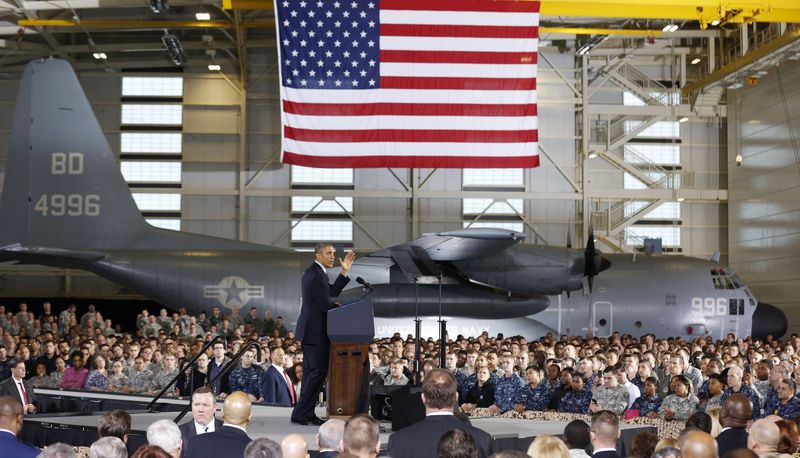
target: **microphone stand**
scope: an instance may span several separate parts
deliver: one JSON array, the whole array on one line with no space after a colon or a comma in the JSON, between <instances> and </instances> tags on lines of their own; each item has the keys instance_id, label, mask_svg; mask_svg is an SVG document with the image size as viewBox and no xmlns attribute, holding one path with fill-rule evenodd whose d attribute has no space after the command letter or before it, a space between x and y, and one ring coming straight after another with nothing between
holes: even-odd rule
<instances>
[{"instance_id":1,"label":"microphone stand","mask_svg":"<svg viewBox=\"0 0 800 458\"><path fill-rule=\"evenodd\" d=\"M445 340L447 331L446 330L446 322L442 316L442 291L443 275L440 271L438 275L439 289L438 303L439 315L438 319L439 329L439 367L444 368L446 367L446 342Z\"/></svg>"},{"instance_id":2,"label":"microphone stand","mask_svg":"<svg viewBox=\"0 0 800 458\"><path fill-rule=\"evenodd\" d=\"M420 370L421 346L420 342L421 334L421 323L422 321L419 315L418 307L419 295L419 287L418 278L414 277L415 289L415 339L414 343L415 347L414 358L412 368L414 379L412 384L417 385L420 383L421 377Z\"/></svg>"}]
</instances>

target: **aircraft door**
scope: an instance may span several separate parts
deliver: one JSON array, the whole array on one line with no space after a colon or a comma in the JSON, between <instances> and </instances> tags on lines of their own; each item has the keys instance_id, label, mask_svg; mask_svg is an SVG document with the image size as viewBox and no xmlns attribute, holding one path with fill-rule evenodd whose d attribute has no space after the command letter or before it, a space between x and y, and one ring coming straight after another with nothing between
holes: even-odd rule
<instances>
[{"instance_id":1,"label":"aircraft door","mask_svg":"<svg viewBox=\"0 0 800 458\"><path fill-rule=\"evenodd\" d=\"M593 335L596 337L608 337L612 334L613 328L613 306L611 302L607 301L594 301L592 310L593 314Z\"/></svg>"}]
</instances>

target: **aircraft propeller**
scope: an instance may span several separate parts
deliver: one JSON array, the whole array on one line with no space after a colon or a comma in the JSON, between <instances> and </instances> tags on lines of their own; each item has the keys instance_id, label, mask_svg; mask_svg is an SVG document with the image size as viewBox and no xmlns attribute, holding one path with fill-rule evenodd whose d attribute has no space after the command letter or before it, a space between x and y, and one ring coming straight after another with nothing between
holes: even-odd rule
<instances>
[{"instance_id":1,"label":"aircraft propeller","mask_svg":"<svg viewBox=\"0 0 800 458\"><path fill-rule=\"evenodd\" d=\"M589 232L587 240L586 248L584 252L584 276L587 276L590 294L592 291L594 277L611 266L611 262L603 257L601 252L595 248L594 234L592 225L589 225Z\"/></svg>"}]
</instances>

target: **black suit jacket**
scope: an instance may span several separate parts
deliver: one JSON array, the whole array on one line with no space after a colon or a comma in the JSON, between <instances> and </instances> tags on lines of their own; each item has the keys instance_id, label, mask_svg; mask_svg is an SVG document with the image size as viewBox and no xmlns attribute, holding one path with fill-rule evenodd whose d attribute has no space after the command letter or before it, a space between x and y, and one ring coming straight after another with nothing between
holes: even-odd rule
<instances>
[{"instance_id":1,"label":"black suit jacket","mask_svg":"<svg viewBox=\"0 0 800 458\"><path fill-rule=\"evenodd\" d=\"M387 449L387 455L396 458L436 458L438 443L441 437L448 431L459 429L470 434L474 439L480 451L479 456L484 457L491 455L491 436L487 433L460 420L451 415L433 416L428 416L423 420L392 434L389 438Z\"/></svg>"},{"instance_id":2,"label":"black suit jacket","mask_svg":"<svg viewBox=\"0 0 800 458\"><path fill-rule=\"evenodd\" d=\"M9 378L0 383L0 395L6 395L11 396L20 401L20 403L24 405L24 403L15 384L13 377L9 377ZM22 381L28 398L29 403L35 405L38 411L39 404L34 391L34 388L27 379Z\"/></svg>"},{"instance_id":3,"label":"black suit jacket","mask_svg":"<svg viewBox=\"0 0 800 458\"><path fill-rule=\"evenodd\" d=\"M189 438L198 436L197 434L193 419L178 426L181 432L182 439L186 442ZM223 421L215 418L214 422L215 426L215 431L219 431L222 427Z\"/></svg>"},{"instance_id":4,"label":"black suit jacket","mask_svg":"<svg viewBox=\"0 0 800 458\"><path fill-rule=\"evenodd\" d=\"M214 432L192 437L186 442L183 458L200 458L239 457L243 457L245 448L253 440L244 432L237 428L229 426L222 426Z\"/></svg>"},{"instance_id":5,"label":"black suit jacket","mask_svg":"<svg viewBox=\"0 0 800 458\"><path fill-rule=\"evenodd\" d=\"M621 458L621 457L618 452L614 451L606 450L608 451L603 451L596 453L592 455L592 458Z\"/></svg>"},{"instance_id":6,"label":"black suit jacket","mask_svg":"<svg viewBox=\"0 0 800 458\"><path fill-rule=\"evenodd\" d=\"M317 458L334 458L340 453L337 451L326 451L324 452L320 452L317 454Z\"/></svg>"},{"instance_id":7,"label":"black suit jacket","mask_svg":"<svg viewBox=\"0 0 800 458\"><path fill-rule=\"evenodd\" d=\"M291 395L289 389L283 376L272 364L265 372L262 382L260 392L264 402L291 406Z\"/></svg>"},{"instance_id":8,"label":"black suit jacket","mask_svg":"<svg viewBox=\"0 0 800 458\"><path fill-rule=\"evenodd\" d=\"M741 448L747 448L748 434L746 430L742 428L730 428L720 433L716 439L718 447L718 456L722 456L729 451Z\"/></svg>"},{"instance_id":9,"label":"black suit jacket","mask_svg":"<svg viewBox=\"0 0 800 458\"><path fill-rule=\"evenodd\" d=\"M319 264L313 262L307 269L302 278L302 305L296 328L296 338L304 344L319 344L328 343L327 330L327 312L337 306L330 299L338 296L349 281L349 278L339 275L331 286L327 275Z\"/></svg>"}]
</instances>

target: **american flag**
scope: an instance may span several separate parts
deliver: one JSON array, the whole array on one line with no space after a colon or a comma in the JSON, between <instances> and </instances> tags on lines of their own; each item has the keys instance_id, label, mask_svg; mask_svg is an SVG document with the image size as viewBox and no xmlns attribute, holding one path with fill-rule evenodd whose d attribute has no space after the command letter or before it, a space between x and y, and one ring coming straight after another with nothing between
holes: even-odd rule
<instances>
[{"instance_id":1,"label":"american flag","mask_svg":"<svg viewBox=\"0 0 800 458\"><path fill-rule=\"evenodd\" d=\"M536 89L539 1L513 0L275 0L280 64L282 115L282 162L313 167L390 167L473 168L538 167Z\"/></svg>"}]
</instances>

